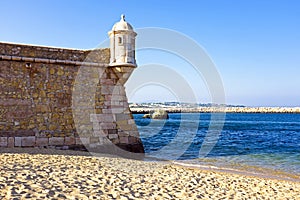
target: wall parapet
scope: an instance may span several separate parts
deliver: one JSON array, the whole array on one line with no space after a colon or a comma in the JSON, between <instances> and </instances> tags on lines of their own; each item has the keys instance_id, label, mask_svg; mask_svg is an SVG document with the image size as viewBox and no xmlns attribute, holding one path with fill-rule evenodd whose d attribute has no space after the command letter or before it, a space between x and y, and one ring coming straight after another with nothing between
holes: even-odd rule
<instances>
[{"instance_id":1,"label":"wall parapet","mask_svg":"<svg viewBox=\"0 0 300 200\"><path fill-rule=\"evenodd\" d=\"M8 43L0 42L0 55L6 59L13 59L17 60L21 58L25 58L30 62L47 62L47 60L55 61L58 64L64 64L64 61L67 61L73 64L75 60L75 65L79 65L79 63L76 64L76 61L80 62L95 63L100 63L98 62L109 64L110 48L100 48L84 50L76 49L70 49L54 47L37 46L31 45ZM104 57L100 57L104 55ZM33 60L30 59L37 59Z\"/></svg>"}]
</instances>

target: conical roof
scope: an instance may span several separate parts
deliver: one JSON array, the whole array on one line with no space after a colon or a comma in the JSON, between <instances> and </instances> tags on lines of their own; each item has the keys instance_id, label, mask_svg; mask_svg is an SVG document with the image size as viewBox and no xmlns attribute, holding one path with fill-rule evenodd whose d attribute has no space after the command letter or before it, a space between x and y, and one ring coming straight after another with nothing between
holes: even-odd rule
<instances>
[{"instance_id":1,"label":"conical roof","mask_svg":"<svg viewBox=\"0 0 300 200\"><path fill-rule=\"evenodd\" d=\"M127 22L125 20L125 15L122 14L121 16L121 20L114 25L112 29L112 31L118 31L122 30L129 31L133 31L133 27Z\"/></svg>"}]
</instances>

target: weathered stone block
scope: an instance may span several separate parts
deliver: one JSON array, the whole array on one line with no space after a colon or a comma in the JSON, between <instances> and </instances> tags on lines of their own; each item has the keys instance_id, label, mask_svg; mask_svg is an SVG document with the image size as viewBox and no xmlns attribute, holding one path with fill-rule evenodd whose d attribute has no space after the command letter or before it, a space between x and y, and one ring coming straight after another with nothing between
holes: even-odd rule
<instances>
[{"instance_id":1,"label":"weathered stone block","mask_svg":"<svg viewBox=\"0 0 300 200\"><path fill-rule=\"evenodd\" d=\"M126 114L126 115L122 113L118 114L114 114L114 120L117 121L121 121L130 119L129 115Z\"/></svg>"},{"instance_id":2,"label":"weathered stone block","mask_svg":"<svg viewBox=\"0 0 300 200\"><path fill-rule=\"evenodd\" d=\"M128 137L130 135L128 133L123 131L119 131L118 134L120 137Z\"/></svg>"},{"instance_id":3,"label":"weathered stone block","mask_svg":"<svg viewBox=\"0 0 300 200\"><path fill-rule=\"evenodd\" d=\"M35 136L31 136L27 137L22 137L22 139L21 143L22 147L31 147L35 146L35 140L36 140Z\"/></svg>"},{"instance_id":4,"label":"weathered stone block","mask_svg":"<svg viewBox=\"0 0 300 200\"><path fill-rule=\"evenodd\" d=\"M117 121L117 125L121 127L124 126L128 125L128 120L123 120L121 121Z\"/></svg>"},{"instance_id":5,"label":"weathered stone block","mask_svg":"<svg viewBox=\"0 0 300 200\"><path fill-rule=\"evenodd\" d=\"M46 113L50 111L50 110L49 106L45 105L37 105L36 107L36 111L42 113Z\"/></svg>"},{"instance_id":6,"label":"weathered stone block","mask_svg":"<svg viewBox=\"0 0 300 200\"><path fill-rule=\"evenodd\" d=\"M65 141L64 144L67 145L72 145L76 144L75 137L65 137Z\"/></svg>"},{"instance_id":7,"label":"weathered stone block","mask_svg":"<svg viewBox=\"0 0 300 200\"><path fill-rule=\"evenodd\" d=\"M128 137L120 137L119 140L120 138L120 143L124 144L128 144L129 142Z\"/></svg>"},{"instance_id":8,"label":"weathered stone block","mask_svg":"<svg viewBox=\"0 0 300 200\"><path fill-rule=\"evenodd\" d=\"M118 134L110 134L108 135L109 139L113 139L118 138Z\"/></svg>"},{"instance_id":9,"label":"weathered stone block","mask_svg":"<svg viewBox=\"0 0 300 200\"><path fill-rule=\"evenodd\" d=\"M62 68L58 68L57 75L60 76L64 75L64 72Z\"/></svg>"},{"instance_id":10,"label":"weathered stone block","mask_svg":"<svg viewBox=\"0 0 300 200\"><path fill-rule=\"evenodd\" d=\"M124 95L114 95L110 98L114 101L122 101L127 100L126 96Z\"/></svg>"},{"instance_id":11,"label":"weathered stone block","mask_svg":"<svg viewBox=\"0 0 300 200\"><path fill-rule=\"evenodd\" d=\"M36 146L48 146L49 144L49 138L43 137L37 137L36 140Z\"/></svg>"},{"instance_id":12,"label":"weathered stone block","mask_svg":"<svg viewBox=\"0 0 300 200\"><path fill-rule=\"evenodd\" d=\"M100 123L100 127L101 131L103 129L116 129L116 124L114 123L107 122L105 123Z\"/></svg>"},{"instance_id":13,"label":"weathered stone block","mask_svg":"<svg viewBox=\"0 0 300 200\"><path fill-rule=\"evenodd\" d=\"M55 74L55 69L54 68L50 68L49 72L50 72L51 75Z\"/></svg>"},{"instance_id":14,"label":"weathered stone block","mask_svg":"<svg viewBox=\"0 0 300 200\"><path fill-rule=\"evenodd\" d=\"M122 91L124 91L124 87L119 85L117 85L113 87L113 94L118 94L116 95L122 94Z\"/></svg>"},{"instance_id":15,"label":"weathered stone block","mask_svg":"<svg viewBox=\"0 0 300 200\"><path fill-rule=\"evenodd\" d=\"M103 144L98 142L96 143L92 143L87 146L90 148L96 148L100 145L101 145Z\"/></svg>"},{"instance_id":16,"label":"weathered stone block","mask_svg":"<svg viewBox=\"0 0 300 200\"><path fill-rule=\"evenodd\" d=\"M112 94L114 89L114 86L110 86L104 85L101 87L101 93L104 94Z\"/></svg>"},{"instance_id":17,"label":"weathered stone block","mask_svg":"<svg viewBox=\"0 0 300 200\"><path fill-rule=\"evenodd\" d=\"M120 129L124 131L129 131L133 130L133 125L132 124L129 124L125 125L119 126Z\"/></svg>"},{"instance_id":18,"label":"weathered stone block","mask_svg":"<svg viewBox=\"0 0 300 200\"><path fill-rule=\"evenodd\" d=\"M111 141L106 137L99 137L99 145L110 144L111 144Z\"/></svg>"},{"instance_id":19,"label":"weathered stone block","mask_svg":"<svg viewBox=\"0 0 300 200\"><path fill-rule=\"evenodd\" d=\"M104 104L106 106L111 106L112 104L112 102L110 101L105 101Z\"/></svg>"},{"instance_id":20,"label":"weathered stone block","mask_svg":"<svg viewBox=\"0 0 300 200\"><path fill-rule=\"evenodd\" d=\"M130 144L134 144L139 142L138 138L130 136L128 138L128 143Z\"/></svg>"},{"instance_id":21,"label":"weathered stone block","mask_svg":"<svg viewBox=\"0 0 300 200\"><path fill-rule=\"evenodd\" d=\"M78 145L82 145L83 143L83 145L91 143L90 142L90 138L86 137L81 137L79 138L75 138L77 146Z\"/></svg>"},{"instance_id":22,"label":"weathered stone block","mask_svg":"<svg viewBox=\"0 0 300 200\"><path fill-rule=\"evenodd\" d=\"M128 124L135 124L135 120L133 119L129 119L128 122Z\"/></svg>"},{"instance_id":23,"label":"weathered stone block","mask_svg":"<svg viewBox=\"0 0 300 200\"><path fill-rule=\"evenodd\" d=\"M15 146L17 147L21 147L22 145L22 137L15 137Z\"/></svg>"},{"instance_id":24,"label":"weathered stone block","mask_svg":"<svg viewBox=\"0 0 300 200\"><path fill-rule=\"evenodd\" d=\"M113 122L114 120L114 116L111 114L91 114L90 117L92 122Z\"/></svg>"},{"instance_id":25,"label":"weathered stone block","mask_svg":"<svg viewBox=\"0 0 300 200\"><path fill-rule=\"evenodd\" d=\"M64 137L53 137L49 138L49 145L58 146L64 145Z\"/></svg>"},{"instance_id":26,"label":"weathered stone block","mask_svg":"<svg viewBox=\"0 0 300 200\"><path fill-rule=\"evenodd\" d=\"M94 131L98 131L101 130L101 127L99 122L93 122L93 129Z\"/></svg>"},{"instance_id":27,"label":"weathered stone block","mask_svg":"<svg viewBox=\"0 0 300 200\"><path fill-rule=\"evenodd\" d=\"M138 139L139 135L139 132L136 130L132 130L130 131L126 131L126 134L127 132L130 136L137 137Z\"/></svg>"},{"instance_id":28,"label":"weathered stone block","mask_svg":"<svg viewBox=\"0 0 300 200\"><path fill-rule=\"evenodd\" d=\"M99 137L92 137L91 136L90 141L91 144L98 143L99 143Z\"/></svg>"},{"instance_id":29,"label":"weathered stone block","mask_svg":"<svg viewBox=\"0 0 300 200\"><path fill-rule=\"evenodd\" d=\"M119 144L120 143L119 138L113 138L115 139L111 139L111 143L115 144Z\"/></svg>"},{"instance_id":30,"label":"weathered stone block","mask_svg":"<svg viewBox=\"0 0 300 200\"><path fill-rule=\"evenodd\" d=\"M7 144L8 142L7 147L12 148L15 146L15 142L14 137L8 137L8 139Z\"/></svg>"},{"instance_id":31,"label":"weathered stone block","mask_svg":"<svg viewBox=\"0 0 300 200\"><path fill-rule=\"evenodd\" d=\"M104 75L103 77L104 74L101 74L101 78L100 83L104 85L113 85L114 83L112 79L106 79Z\"/></svg>"},{"instance_id":32,"label":"weathered stone block","mask_svg":"<svg viewBox=\"0 0 300 200\"><path fill-rule=\"evenodd\" d=\"M96 136L100 137L98 136L106 137L108 134L108 130L94 130L92 135L98 137Z\"/></svg>"},{"instance_id":33,"label":"weathered stone block","mask_svg":"<svg viewBox=\"0 0 300 200\"><path fill-rule=\"evenodd\" d=\"M7 141L8 138L6 137L0 137L0 147L7 147L8 142Z\"/></svg>"},{"instance_id":34,"label":"weathered stone block","mask_svg":"<svg viewBox=\"0 0 300 200\"><path fill-rule=\"evenodd\" d=\"M102 109L102 113L106 114L113 113L111 109Z\"/></svg>"},{"instance_id":35,"label":"weathered stone block","mask_svg":"<svg viewBox=\"0 0 300 200\"><path fill-rule=\"evenodd\" d=\"M127 109L122 107L120 108L111 108L111 112L114 113L119 114L117 113L122 113Z\"/></svg>"}]
</instances>

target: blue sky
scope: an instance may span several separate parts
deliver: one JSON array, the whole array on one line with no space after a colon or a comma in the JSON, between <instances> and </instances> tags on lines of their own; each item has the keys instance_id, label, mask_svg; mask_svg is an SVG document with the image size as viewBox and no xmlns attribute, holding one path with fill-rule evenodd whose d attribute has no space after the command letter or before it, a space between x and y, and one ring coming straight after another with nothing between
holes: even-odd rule
<instances>
[{"instance_id":1,"label":"blue sky","mask_svg":"<svg viewBox=\"0 0 300 200\"><path fill-rule=\"evenodd\" d=\"M263 0L225 0L163 1L159 0L151 1L135 1L131 0L125 1L111 1L41 0L0 0L0 16L1 20L0 41L85 49L93 48L107 38L107 33L122 13L126 14L126 18L135 28L152 27L161 27L175 30L192 38L205 49L215 64L222 78L226 95L226 103L231 104L240 104L252 106L300 106L300 23L300 1L294 0ZM146 62L142 59L148 56L142 55L138 59L139 63ZM141 92L140 98L148 98Z\"/></svg>"}]
</instances>

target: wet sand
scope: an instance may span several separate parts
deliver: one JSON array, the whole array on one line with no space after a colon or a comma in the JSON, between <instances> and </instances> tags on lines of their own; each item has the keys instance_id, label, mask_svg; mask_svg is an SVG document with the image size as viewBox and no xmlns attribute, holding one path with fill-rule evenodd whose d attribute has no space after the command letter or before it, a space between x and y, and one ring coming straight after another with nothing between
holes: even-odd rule
<instances>
[{"instance_id":1,"label":"wet sand","mask_svg":"<svg viewBox=\"0 0 300 200\"><path fill-rule=\"evenodd\" d=\"M149 162L125 159L104 155L101 157L90 157L88 152L81 152L50 150L42 150L38 149L26 150L22 149L13 153L5 153L5 150L0 150L0 194L0 199L117 199L300 199L300 183L291 181L271 179L224 172L219 172L208 170L198 169L175 165L168 162Z\"/></svg>"}]
</instances>

